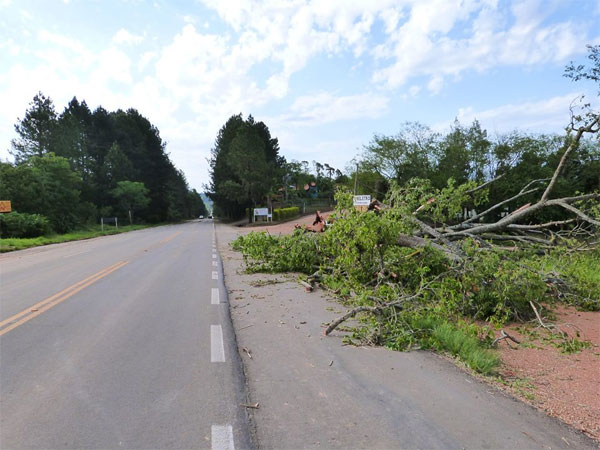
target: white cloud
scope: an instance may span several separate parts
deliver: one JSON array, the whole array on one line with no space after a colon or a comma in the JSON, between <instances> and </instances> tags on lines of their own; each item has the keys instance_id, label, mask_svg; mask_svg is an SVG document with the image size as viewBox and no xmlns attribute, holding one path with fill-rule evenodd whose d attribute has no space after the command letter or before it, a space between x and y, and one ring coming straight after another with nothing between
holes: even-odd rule
<instances>
[{"instance_id":1,"label":"white cloud","mask_svg":"<svg viewBox=\"0 0 600 450\"><path fill-rule=\"evenodd\" d=\"M112 41L117 44L135 45L140 43L144 40L143 36L137 35L130 33L127 29L122 28L115 33L114 37L113 35Z\"/></svg>"},{"instance_id":2,"label":"white cloud","mask_svg":"<svg viewBox=\"0 0 600 450\"><path fill-rule=\"evenodd\" d=\"M548 99L535 101L528 101L520 103L512 103L481 111L477 111L471 106L460 108L455 117L463 124L470 124L476 119L488 130L502 133L518 129L539 132L556 132L570 123L570 104L582 94L573 92L565 95L553 97ZM433 128L437 130L447 129L453 121L446 121L436 124Z\"/></svg>"},{"instance_id":3,"label":"white cloud","mask_svg":"<svg viewBox=\"0 0 600 450\"><path fill-rule=\"evenodd\" d=\"M238 45L246 40L243 46L244 51L259 51L258 61L268 60L282 63L281 70L272 76L271 83L275 85L279 97L288 92L287 85L291 76L306 67L312 57L321 54L339 54L350 51L357 59L369 48L371 56L380 63L373 68L372 79L376 84L395 89L414 78L427 77L429 92L438 93L447 85L445 78L458 76L467 71L484 71L498 66L517 65L532 65L548 62L561 63L581 51L589 40L586 27L568 20L545 24L545 20L552 12L556 4L534 0L519 0L509 5L495 0L406 0L367 2L341 0L319 1L305 1L297 0L289 2L248 0L204 0L205 5L217 12L221 18L239 34ZM384 32L384 41L373 43L373 31L377 28Z\"/></svg>"},{"instance_id":4,"label":"white cloud","mask_svg":"<svg viewBox=\"0 0 600 450\"><path fill-rule=\"evenodd\" d=\"M444 80L442 76L438 75L434 75L430 80L427 85L428 90L433 94L436 94L440 92L443 86L444 82Z\"/></svg>"},{"instance_id":5,"label":"white cloud","mask_svg":"<svg viewBox=\"0 0 600 450\"><path fill-rule=\"evenodd\" d=\"M151 62L157 59L158 55L158 53L153 51L149 51L142 53L139 59L138 66L138 70L141 71L145 70Z\"/></svg>"},{"instance_id":6,"label":"white cloud","mask_svg":"<svg viewBox=\"0 0 600 450\"><path fill-rule=\"evenodd\" d=\"M38 32L38 42L42 45L37 45L35 53L42 59L45 51L52 50L63 53L65 58L71 59L73 67L81 66L84 70L88 68L95 58L94 53L85 47L79 40L43 29Z\"/></svg>"},{"instance_id":7,"label":"white cloud","mask_svg":"<svg viewBox=\"0 0 600 450\"><path fill-rule=\"evenodd\" d=\"M0 47L9 60L8 70L0 70L0 116L3 124L13 124L38 89L51 96L57 105L63 106L75 94L92 106L100 104L109 109L134 106L160 128L175 162L196 161L200 167L218 130L231 114L268 111L271 118L263 118L285 147L302 151L307 128L346 120L351 127L361 119L392 120L389 113L406 114L390 99L409 100L426 92L434 95L452 87L452 81L471 71L482 73L506 66L533 66L551 62L560 64L585 51L585 43L598 41L597 30L583 20L557 19L551 8L560 2L515 1L512 5L500 0L290 0L202 0L212 13L199 12L190 6L183 14L178 11L180 30L160 29L155 37L129 32L130 17L117 24L126 27L92 42L59 33L60 28L36 27L36 15L20 9L14 11L20 25ZM488 122L490 127L535 126L555 129L563 125L571 97L534 101L477 111L467 106L456 113L465 121L475 117ZM334 81L324 72L325 87L318 79L308 87L302 71L317 59L328 57L348 73L335 93L324 92ZM310 148L325 152L356 146L335 138ZM10 135L9 127L0 125L1 136ZM20 35L28 30L37 30L26 40ZM226 31L216 34L222 27L215 14L225 23ZM0 0L1 7L10 4L10 0ZM191 175L191 185L200 186Z\"/></svg>"},{"instance_id":8,"label":"white cloud","mask_svg":"<svg viewBox=\"0 0 600 450\"><path fill-rule=\"evenodd\" d=\"M339 0L305 2L298 0L285 3L277 1L239 0L224 1L220 0L204 0L205 5L215 10L225 22L241 35L240 43L248 33L254 37L243 47L244 51L260 50L259 60L268 60L281 63L281 70L271 78L270 83L276 87L276 96L280 97L287 92L290 77L305 67L312 57L321 54L331 55L349 51L356 57L360 57L369 46L369 35L380 12L388 9L399 2L392 0L366 2Z\"/></svg>"},{"instance_id":9,"label":"white cloud","mask_svg":"<svg viewBox=\"0 0 600 450\"><path fill-rule=\"evenodd\" d=\"M514 2L510 16L494 2L432 0L414 4L410 11L408 20L391 32L386 28L390 38L373 50L374 57L391 62L374 72L373 80L392 88L398 87L414 77L427 76L430 80L428 88L433 92L439 92L443 79L449 76L457 76L466 71L482 71L500 66L541 64L546 62L561 63L582 50L589 39L586 27L568 20L545 25L543 21L550 9L547 4L534 1Z\"/></svg>"},{"instance_id":10,"label":"white cloud","mask_svg":"<svg viewBox=\"0 0 600 450\"><path fill-rule=\"evenodd\" d=\"M388 97L371 93L337 97L327 92L321 92L316 94L300 97L291 105L291 114L287 120L295 125L315 126L333 122L365 118L370 119L374 119L380 117L388 112L388 107L389 101Z\"/></svg>"}]
</instances>

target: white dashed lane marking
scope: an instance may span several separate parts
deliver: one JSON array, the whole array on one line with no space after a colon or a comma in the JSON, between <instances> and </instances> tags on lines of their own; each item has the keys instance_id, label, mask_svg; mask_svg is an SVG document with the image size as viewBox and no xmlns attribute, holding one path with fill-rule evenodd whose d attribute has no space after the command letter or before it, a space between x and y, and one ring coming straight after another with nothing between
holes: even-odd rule
<instances>
[{"instance_id":1,"label":"white dashed lane marking","mask_svg":"<svg viewBox=\"0 0 600 450\"><path fill-rule=\"evenodd\" d=\"M234 445L232 427L231 425L213 425L211 431L211 446L212 450L234 450Z\"/></svg>"},{"instance_id":2,"label":"white dashed lane marking","mask_svg":"<svg viewBox=\"0 0 600 450\"><path fill-rule=\"evenodd\" d=\"M216 305L217 305L220 303L219 296L219 289L217 288L212 288L211 293L211 304Z\"/></svg>"},{"instance_id":3,"label":"white dashed lane marking","mask_svg":"<svg viewBox=\"0 0 600 450\"><path fill-rule=\"evenodd\" d=\"M225 362L224 346L223 339L222 329L221 325L211 325L211 362Z\"/></svg>"},{"instance_id":4,"label":"white dashed lane marking","mask_svg":"<svg viewBox=\"0 0 600 450\"><path fill-rule=\"evenodd\" d=\"M218 280L218 272L216 271L212 271L212 279L214 280Z\"/></svg>"}]
</instances>

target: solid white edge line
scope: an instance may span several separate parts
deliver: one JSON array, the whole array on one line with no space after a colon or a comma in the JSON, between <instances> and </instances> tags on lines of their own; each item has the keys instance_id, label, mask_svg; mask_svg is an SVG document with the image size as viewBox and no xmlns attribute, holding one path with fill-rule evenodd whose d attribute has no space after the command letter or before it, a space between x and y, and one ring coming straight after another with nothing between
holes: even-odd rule
<instances>
[{"instance_id":1,"label":"solid white edge line","mask_svg":"<svg viewBox=\"0 0 600 450\"><path fill-rule=\"evenodd\" d=\"M217 305L220 303L219 296L219 289L217 288L212 288L211 291L211 304L216 305Z\"/></svg>"},{"instance_id":2,"label":"solid white edge line","mask_svg":"<svg viewBox=\"0 0 600 450\"><path fill-rule=\"evenodd\" d=\"M212 271L212 279L214 280L218 280L218 272L216 271Z\"/></svg>"},{"instance_id":3,"label":"solid white edge line","mask_svg":"<svg viewBox=\"0 0 600 450\"><path fill-rule=\"evenodd\" d=\"M212 450L235 450L233 438L233 433L231 425L212 425L211 430L211 446Z\"/></svg>"},{"instance_id":4,"label":"solid white edge line","mask_svg":"<svg viewBox=\"0 0 600 450\"><path fill-rule=\"evenodd\" d=\"M225 362L224 346L223 339L222 329L221 325L211 325L211 362Z\"/></svg>"}]
</instances>

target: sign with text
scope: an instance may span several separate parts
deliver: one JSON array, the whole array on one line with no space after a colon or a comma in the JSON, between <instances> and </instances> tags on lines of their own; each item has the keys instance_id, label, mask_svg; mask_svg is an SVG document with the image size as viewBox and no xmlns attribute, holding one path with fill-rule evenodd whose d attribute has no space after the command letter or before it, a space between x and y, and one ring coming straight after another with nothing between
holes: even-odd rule
<instances>
[{"instance_id":1,"label":"sign with text","mask_svg":"<svg viewBox=\"0 0 600 450\"><path fill-rule=\"evenodd\" d=\"M254 215L257 216L266 216L270 213L269 212L268 208L255 208L254 211Z\"/></svg>"},{"instance_id":2,"label":"sign with text","mask_svg":"<svg viewBox=\"0 0 600 450\"><path fill-rule=\"evenodd\" d=\"M4 201L0 201L0 213L8 213L12 211L11 206L11 201L7 200L2 200Z\"/></svg>"},{"instance_id":3,"label":"sign with text","mask_svg":"<svg viewBox=\"0 0 600 450\"><path fill-rule=\"evenodd\" d=\"M356 206L369 206L369 205L371 201L371 196L369 195L355 195L353 198L353 205Z\"/></svg>"}]
</instances>

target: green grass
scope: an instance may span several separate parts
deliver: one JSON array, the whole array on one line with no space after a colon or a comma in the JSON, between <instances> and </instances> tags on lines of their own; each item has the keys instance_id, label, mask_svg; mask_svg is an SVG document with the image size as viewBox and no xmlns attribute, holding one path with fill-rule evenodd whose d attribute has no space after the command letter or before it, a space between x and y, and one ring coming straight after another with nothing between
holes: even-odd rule
<instances>
[{"instance_id":1,"label":"green grass","mask_svg":"<svg viewBox=\"0 0 600 450\"><path fill-rule=\"evenodd\" d=\"M561 254L557 252L542 258L540 268L546 271L558 273L563 279L569 283L570 289L565 297L563 301L574 305L581 309L589 311L600 311L600 272L597 267L600 267L600 250L596 250L587 252L576 252L569 254Z\"/></svg>"},{"instance_id":2,"label":"green grass","mask_svg":"<svg viewBox=\"0 0 600 450\"><path fill-rule=\"evenodd\" d=\"M498 366L500 361L499 357L496 353L489 349L484 347L479 339L450 323L446 322L434 327L432 336L437 342L437 346L447 351L463 360L466 364L474 370L485 375L493 374Z\"/></svg>"},{"instance_id":3,"label":"green grass","mask_svg":"<svg viewBox=\"0 0 600 450\"><path fill-rule=\"evenodd\" d=\"M410 342L409 348L413 345L451 354L462 361L473 370L484 375L495 375L500 364L500 358L497 352L489 346L488 342L478 336L478 327L466 322L455 323L437 315L433 311L429 313L406 317L411 333L403 333L404 327L396 328L391 332L385 345L389 348L397 350L403 350L407 348L407 338Z\"/></svg>"},{"instance_id":4,"label":"green grass","mask_svg":"<svg viewBox=\"0 0 600 450\"><path fill-rule=\"evenodd\" d=\"M118 234L131 231L147 228L152 225L133 225L129 226L124 226L117 229L113 227L108 226L102 231L99 226L87 229L64 234L57 234L44 236L33 238L8 238L0 240L0 253L2 253L51 244L80 240L88 239L102 236Z\"/></svg>"}]
</instances>

